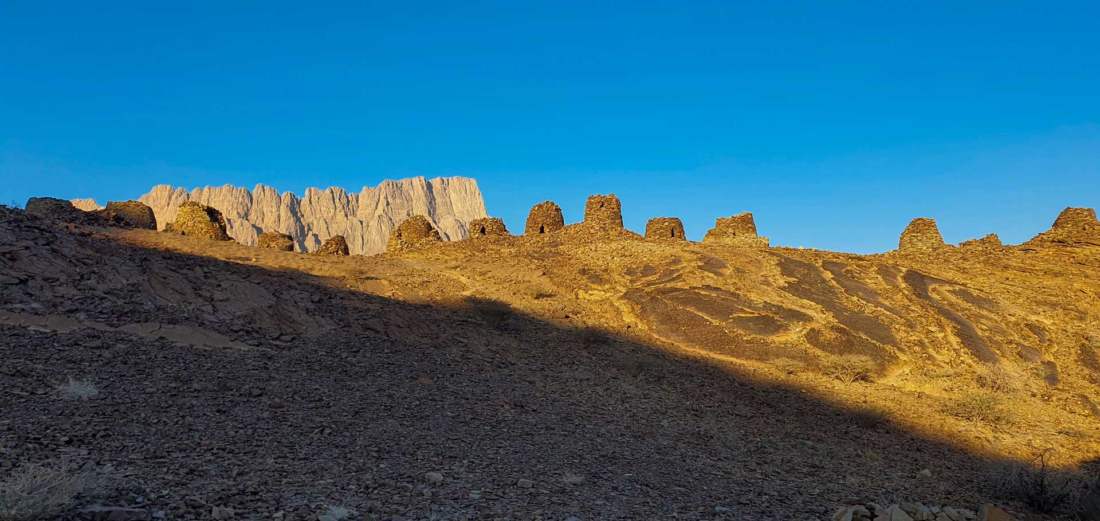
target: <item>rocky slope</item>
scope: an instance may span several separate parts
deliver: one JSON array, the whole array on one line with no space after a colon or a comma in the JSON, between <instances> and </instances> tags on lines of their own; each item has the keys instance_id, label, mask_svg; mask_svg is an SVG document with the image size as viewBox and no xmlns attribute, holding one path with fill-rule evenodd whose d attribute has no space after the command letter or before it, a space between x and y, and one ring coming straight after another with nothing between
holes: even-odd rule
<instances>
[{"instance_id":1,"label":"rocky slope","mask_svg":"<svg viewBox=\"0 0 1100 521\"><path fill-rule=\"evenodd\" d=\"M142 230L59 223L0 208L0 375L6 390L0 400L0 471L65 458L114 470L125 486L102 501L176 519L315 519L330 504L344 505L369 519L825 519L841 505L953 505L976 511L986 502L1005 506L1031 520L1045 519L992 487L1004 460L1026 460L1041 450L1060 468L1084 468L1100 460L1100 291L1097 223L1091 214L1068 210L1050 231L1060 240L988 249L941 247L868 256L720 241L705 243L646 239L622 230L573 225L528 237L485 237L364 258L322 257ZM95 383L100 392L94 400L66 400L56 386L70 377Z\"/></svg>"},{"instance_id":2,"label":"rocky slope","mask_svg":"<svg viewBox=\"0 0 1100 521\"><path fill-rule=\"evenodd\" d=\"M401 221L413 215L424 215L432 222L444 240L466 239L468 222L487 215L481 193L474 179L458 177L428 179L416 177L397 181L386 180L375 187L365 187L357 194L333 186L324 190L309 188L301 198L289 192L279 193L274 188L261 184L252 189L230 186L196 188L190 191L167 185L157 185L139 200L152 207L161 226L174 220L179 205L188 201L194 201L217 209L225 216L230 237L246 245L255 245L259 235L265 232L279 232L289 234L295 241L297 251L316 251L325 240L335 235L344 235L352 254L369 255L384 251L388 235ZM80 200L81 205L91 207L95 202Z\"/></svg>"}]
</instances>

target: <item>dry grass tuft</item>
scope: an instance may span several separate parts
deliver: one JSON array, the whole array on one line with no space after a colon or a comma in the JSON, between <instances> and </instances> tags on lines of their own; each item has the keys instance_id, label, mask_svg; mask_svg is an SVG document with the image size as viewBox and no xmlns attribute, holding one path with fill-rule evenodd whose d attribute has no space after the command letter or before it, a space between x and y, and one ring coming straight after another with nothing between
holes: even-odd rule
<instances>
[{"instance_id":1,"label":"dry grass tuft","mask_svg":"<svg viewBox=\"0 0 1100 521\"><path fill-rule=\"evenodd\" d=\"M871 382L876 368L874 362L868 357L860 355L843 355L832 358L823 364L822 369L822 373L847 384L851 384L857 382Z\"/></svg>"},{"instance_id":2,"label":"dry grass tuft","mask_svg":"<svg viewBox=\"0 0 1100 521\"><path fill-rule=\"evenodd\" d=\"M60 384L56 387L56 391L61 398L68 400L88 400L99 396L99 390L94 384L87 380L76 380L69 376L67 382Z\"/></svg>"},{"instance_id":3,"label":"dry grass tuft","mask_svg":"<svg viewBox=\"0 0 1100 521\"><path fill-rule=\"evenodd\" d=\"M943 406L943 412L960 419L976 422L981 422L993 425L1001 425L1010 421L1010 416L1004 405L1002 398L995 394L987 392L968 395L953 399Z\"/></svg>"},{"instance_id":4,"label":"dry grass tuft","mask_svg":"<svg viewBox=\"0 0 1100 521\"><path fill-rule=\"evenodd\" d=\"M1013 375L1000 366L991 366L975 375L975 381L978 386L984 389L994 392L1008 394L1018 391L1018 385Z\"/></svg>"},{"instance_id":5,"label":"dry grass tuft","mask_svg":"<svg viewBox=\"0 0 1100 521\"><path fill-rule=\"evenodd\" d=\"M0 521L24 521L55 518L74 507L78 496L93 494L103 485L102 478L93 472L85 470L75 470L61 465L51 466L36 465L30 464L17 469L0 481Z\"/></svg>"}]
</instances>

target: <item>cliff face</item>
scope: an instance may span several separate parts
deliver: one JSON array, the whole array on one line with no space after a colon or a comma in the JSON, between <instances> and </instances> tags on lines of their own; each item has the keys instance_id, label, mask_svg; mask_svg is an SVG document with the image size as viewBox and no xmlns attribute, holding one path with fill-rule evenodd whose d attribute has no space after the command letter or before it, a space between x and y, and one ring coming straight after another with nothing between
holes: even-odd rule
<instances>
[{"instance_id":1,"label":"cliff face","mask_svg":"<svg viewBox=\"0 0 1100 521\"><path fill-rule=\"evenodd\" d=\"M230 186L196 188L190 191L166 185L157 185L139 199L153 209L160 227L175 220L178 207L184 202L193 201L218 209L226 219L228 234L237 241L249 245L255 245L260 234L266 232L281 232L292 236L297 251L316 251L326 239L336 235L344 235L352 254L374 254L384 251L388 235L401 222L412 215L425 215L445 240L459 240L468 237L468 222L487 216L481 193L474 179L458 177L426 179L421 176L397 181L384 181L375 188L365 187L358 193L347 193L344 189L332 187L323 190L309 188L301 198L289 192L280 194L272 187L258 184L253 190Z\"/></svg>"}]
</instances>

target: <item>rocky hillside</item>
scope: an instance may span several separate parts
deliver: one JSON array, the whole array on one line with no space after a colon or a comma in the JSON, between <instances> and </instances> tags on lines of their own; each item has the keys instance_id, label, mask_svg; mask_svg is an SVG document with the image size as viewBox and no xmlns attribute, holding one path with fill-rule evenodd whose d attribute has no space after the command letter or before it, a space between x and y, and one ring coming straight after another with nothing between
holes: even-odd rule
<instances>
[{"instance_id":1,"label":"rocky hillside","mask_svg":"<svg viewBox=\"0 0 1100 521\"><path fill-rule=\"evenodd\" d=\"M987 240L955 246L943 244L930 218L910 227L898 250L881 256L768 247L749 214L721 219L702 244L665 236L647 239L622 228L618 200L603 196L587 206L586 224L529 227L529 236L480 235L457 242L428 241L373 257L321 257L141 229L101 228L0 208L0 373L6 391L0 397L0 472L67 459L118 477L100 503L142 512L136 519L319 519L334 504L368 519L692 519L826 519L840 507L841 519L890 519L1054 519L996 483L1013 474L1005 468L1042 455L1061 472L1094 471L1100 460L1100 246L1100 223L1088 209L1066 209L1049 231L1018 247ZM987 502L1005 507L1013 517L981 515ZM97 390L90 398L73 397L72 386ZM1068 519L1068 501L1054 512Z\"/></svg>"},{"instance_id":2,"label":"rocky hillside","mask_svg":"<svg viewBox=\"0 0 1100 521\"><path fill-rule=\"evenodd\" d=\"M459 240L467 237L467 225L471 220L487 216L482 195L474 179L458 177L428 179L417 177L396 181L387 180L374 187L364 187L359 193L349 193L340 188L308 189L302 198L288 192L280 193L274 188L261 184L252 189L230 186L196 188L192 190L158 184L139 200L152 207L161 226L174 221L177 209L184 202L193 201L215 208L226 218L229 236L246 245L255 245L259 234L266 232L281 232L293 236L298 251L316 251L329 236L344 235L352 254L373 254L382 252L392 228L411 215L426 215L445 240ZM96 207L93 200L77 200L78 207L88 209Z\"/></svg>"}]
</instances>

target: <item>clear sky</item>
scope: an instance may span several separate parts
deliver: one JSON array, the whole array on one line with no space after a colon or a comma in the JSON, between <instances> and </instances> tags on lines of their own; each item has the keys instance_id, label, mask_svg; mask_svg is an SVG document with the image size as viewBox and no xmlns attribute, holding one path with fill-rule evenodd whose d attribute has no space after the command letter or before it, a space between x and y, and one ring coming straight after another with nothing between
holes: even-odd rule
<instances>
[{"instance_id":1,"label":"clear sky","mask_svg":"<svg viewBox=\"0 0 1100 521\"><path fill-rule=\"evenodd\" d=\"M261 183L300 193L308 186L341 186L353 191L391 177L461 175L478 178L490 212L519 232L530 205L548 198L561 204L568 222L580 220L586 194L615 192L623 201L626 226L639 231L651 216L681 216L691 238L699 239L716 217L752 210L760 230L776 244L862 252L890 250L909 218L933 216L952 243L992 232L1017 243L1046 228L1064 206L1100 206L1100 2L787 2L693 1L409 2L183 2L174 7L149 7L159 2L47 2L10 0L0 3L0 202L22 204L30 195L133 199L158 182L187 186Z\"/></svg>"}]
</instances>

